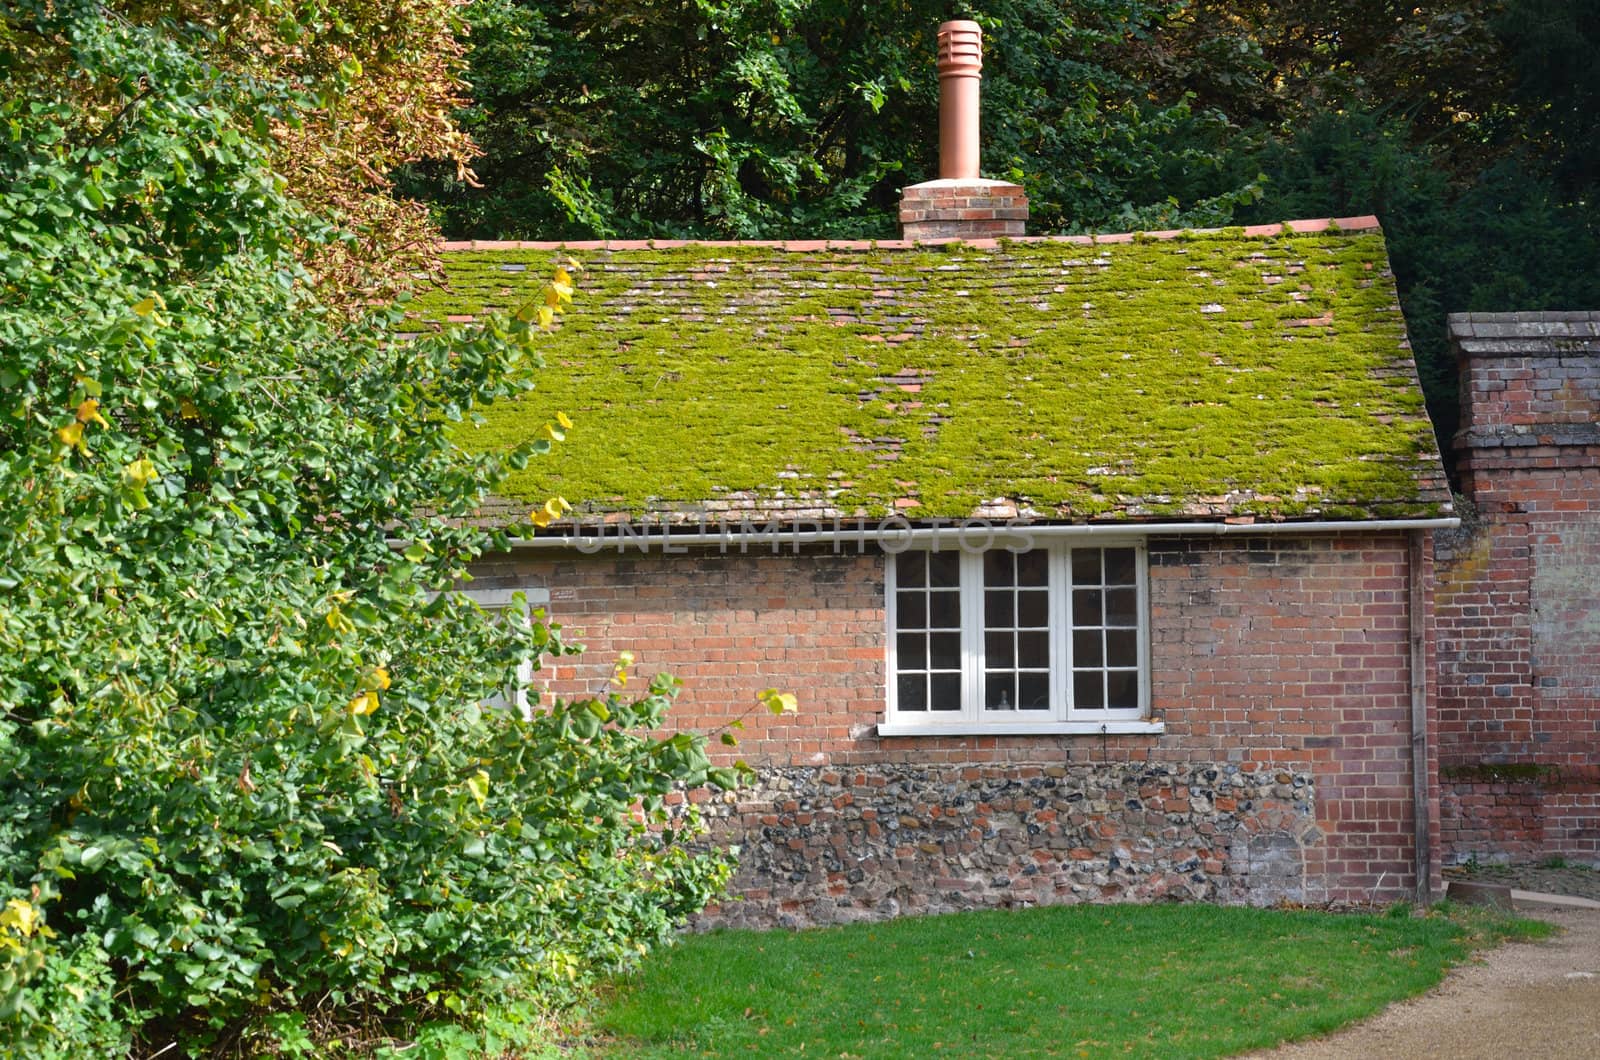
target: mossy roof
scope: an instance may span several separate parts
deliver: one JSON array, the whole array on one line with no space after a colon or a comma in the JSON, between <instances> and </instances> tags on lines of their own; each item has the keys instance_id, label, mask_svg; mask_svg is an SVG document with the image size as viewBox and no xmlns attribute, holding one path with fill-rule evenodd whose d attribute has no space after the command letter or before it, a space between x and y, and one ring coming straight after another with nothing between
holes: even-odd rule
<instances>
[{"instance_id":1,"label":"mossy roof","mask_svg":"<svg viewBox=\"0 0 1600 1060\"><path fill-rule=\"evenodd\" d=\"M538 300L557 258L569 253L583 263L575 303L548 342L536 389L459 434L465 448L496 448L538 436L559 410L576 422L564 443L511 478L496 517L521 514L553 494L569 499L580 522L762 518L1018 518L1057 522L1336 519L1437 516L1449 512L1449 495L1411 356L1381 233L1369 220L1142 236L1061 237L974 243L734 243L450 244L445 255L447 286L418 296L415 316L438 325Z\"/></svg>"}]
</instances>

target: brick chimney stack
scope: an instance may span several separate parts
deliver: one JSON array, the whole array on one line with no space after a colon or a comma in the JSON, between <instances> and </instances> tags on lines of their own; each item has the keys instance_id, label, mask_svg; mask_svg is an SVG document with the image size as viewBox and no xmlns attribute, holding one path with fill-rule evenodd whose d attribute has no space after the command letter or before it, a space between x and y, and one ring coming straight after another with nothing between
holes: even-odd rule
<instances>
[{"instance_id":1,"label":"brick chimney stack","mask_svg":"<svg viewBox=\"0 0 1600 1060\"><path fill-rule=\"evenodd\" d=\"M943 23L938 30L938 70L940 81L940 178L903 189L900 213L903 239L914 240L970 239L1023 236L1028 216L1027 196L1019 185L979 177L979 108L982 59L982 29L976 22L960 20Z\"/></svg>"}]
</instances>

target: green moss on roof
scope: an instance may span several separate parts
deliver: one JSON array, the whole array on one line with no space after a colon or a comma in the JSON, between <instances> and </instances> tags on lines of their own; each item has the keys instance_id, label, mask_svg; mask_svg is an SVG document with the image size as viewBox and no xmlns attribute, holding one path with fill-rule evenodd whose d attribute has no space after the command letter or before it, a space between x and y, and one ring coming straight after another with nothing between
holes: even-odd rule
<instances>
[{"instance_id":1,"label":"green moss on roof","mask_svg":"<svg viewBox=\"0 0 1600 1060\"><path fill-rule=\"evenodd\" d=\"M971 247L817 251L706 244L665 249L585 251L576 304L550 339L537 389L459 437L467 448L495 448L534 436L560 409L577 422L566 443L510 480L509 493L522 501L563 494L585 514L624 513L636 518L699 510L877 517L897 509L911 519L1009 512L1055 520L1206 518L1348 518L1439 514L1449 502L1380 235L1330 233L1249 237L1235 231L1098 245L1050 241ZM433 321L515 306L538 295L556 254L547 250L493 249L447 253L448 288L418 298L418 316Z\"/></svg>"}]
</instances>

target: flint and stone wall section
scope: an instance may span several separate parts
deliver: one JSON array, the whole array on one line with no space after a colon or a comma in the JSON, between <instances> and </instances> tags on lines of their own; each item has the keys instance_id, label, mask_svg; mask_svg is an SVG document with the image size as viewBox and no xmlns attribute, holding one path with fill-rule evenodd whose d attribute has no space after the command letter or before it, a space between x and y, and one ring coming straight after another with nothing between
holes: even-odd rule
<instances>
[{"instance_id":1,"label":"flint and stone wall section","mask_svg":"<svg viewBox=\"0 0 1600 1060\"><path fill-rule=\"evenodd\" d=\"M1407 539L1401 534L1370 534L1152 539L1148 542L1153 714L1166 727L1162 735L878 737L885 701L884 555L874 550L699 551L687 554L511 555L483 564L477 586L548 587L551 617L589 651L539 675L548 695L602 691L618 651L632 651L642 672L670 671L686 683L673 717L677 726L711 731L743 716L740 746L724 757L743 757L759 770L759 781L738 793L686 792L710 819L716 840L740 849L731 900L707 912L706 923L805 925L984 906L1188 898L1240 903L1361 903L1410 897L1413 883ZM772 685L799 695L799 715L779 719L751 709L758 691Z\"/></svg>"}]
</instances>

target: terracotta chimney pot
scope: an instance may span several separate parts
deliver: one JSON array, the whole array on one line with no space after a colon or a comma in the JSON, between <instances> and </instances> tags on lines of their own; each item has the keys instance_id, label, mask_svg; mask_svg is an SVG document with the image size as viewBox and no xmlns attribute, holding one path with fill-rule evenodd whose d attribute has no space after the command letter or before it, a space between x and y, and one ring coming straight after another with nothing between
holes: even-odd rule
<instances>
[{"instance_id":1,"label":"terracotta chimney pot","mask_svg":"<svg viewBox=\"0 0 1600 1060\"><path fill-rule=\"evenodd\" d=\"M979 175L980 88L982 64L982 29L975 21L956 20L943 23L937 33L938 74L940 82L940 178L945 179L976 179Z\"/></svg>"},{"instance_id":2,"label":"terracotta chimney pot","mask_svg":"<svg viewBox=\"0 0 1600 1060\"><path fill-rule=\"evenodd\" d=\"M903 188L899 212L903 238L914 242L1005 238L1025 235L1028 212L1027 196L1020 185L980 178L979 128L980 79L983 53L981 27L974 21L959 20L942 23L937 34L938 75L940 80L940 164L938 179Z\"/></svg>"}]
</instances>

